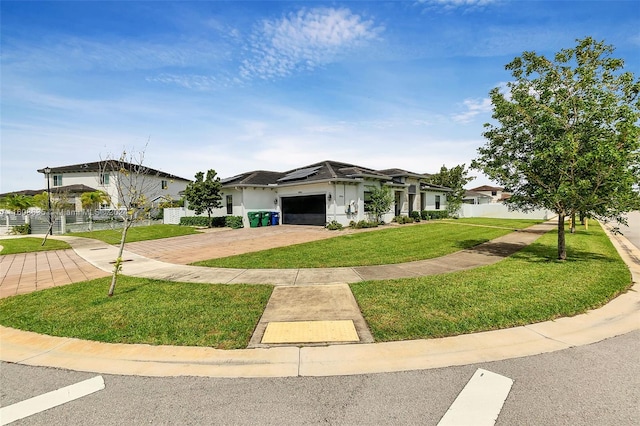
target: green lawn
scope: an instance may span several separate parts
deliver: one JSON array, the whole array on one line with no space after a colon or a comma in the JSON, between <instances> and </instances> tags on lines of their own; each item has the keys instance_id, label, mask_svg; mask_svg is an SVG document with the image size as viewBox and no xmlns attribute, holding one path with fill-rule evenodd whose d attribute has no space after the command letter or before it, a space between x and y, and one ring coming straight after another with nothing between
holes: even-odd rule
<instances>
[{"instance_id":1,"label":"green lawn","mask_svg":"<svg viewBox=\"0 0 640 426\"><path fill-rule=\"evenodd\" d=\"M72 248L65 242L48 238L44 246L42 244L43 238L27 237L22 237L20 238L16 238L0 239L0 246L2 246L2 250L0 251L0 255L46 251L55 250L68 249Z\"/></svg>"},{"instance_id":2,"label":"green lawn","mask_svg":"<svg viewBox=\"0 0 640 426\"><path fill-rule=\"evenodd\" d=\"M508 233L515 229L525 228L541 221L503 220L485 220L474 220L473 225L485 223L492 227L468 226L462 221L436 221L407 226L384 227L379 230L344 235L328 239L228 257L197 262L192 264L200 266L236 268L314 268L359 266L401 263L437 257L475 246Z\"/></svg>"},{"instance_id":3,"label":"green lawn","mask_svg":"<svg viewBox=\"0 0 640 426\"><path fill-rule=\"evenodd\" d=\"M139 226L130 228L127 234L126 242L131 242L152 240L200 233L196 228L177 225L159 224L161 225ZM104 230L85 232L68 233L64 235L91 238L103 241L109 244L120 244L122 229L114 229L112 230Z\"/></svg>"},{"instance_id":4,"label":"green lawn","mask_svg":"<svg viewBox=\"0 0 640 426\"><path fill-rule=\"evenodd\" d=\"M627 289L631 284L630 272L598 224L592 224L587 232L582 228L574 235L567 233L568 259L564 262L557 261L556 232L550 232L533 244L507 259L496 264L467 271L420 278L364 282L351 284L351 288L376 341L389 341L441 337L510 327L544 321L564 316L572 316L600 306Z\"/></svg>"},{"instance_id":5,"label":"green lawn","mask_svg":"<svg viewBox=\"0 0 640 426\"><path fill-rule=\"evenodd\" d=\"M12 297L0 300L0 324L11 327L56 336L72 337L103 342L138 343L157 345L176 345L212 347L222 349L233 349L246 347L272 292L272 286L228 285L218 285L168 282L120 276L114 297L106 297L111 278L104 278Z\"/></svg>"}]
</instances>

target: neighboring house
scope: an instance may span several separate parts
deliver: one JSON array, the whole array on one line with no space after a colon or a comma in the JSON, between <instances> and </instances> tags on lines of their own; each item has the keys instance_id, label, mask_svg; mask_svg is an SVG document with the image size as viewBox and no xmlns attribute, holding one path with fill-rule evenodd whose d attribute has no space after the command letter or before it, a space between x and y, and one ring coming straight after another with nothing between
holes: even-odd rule
<instances>
[{"instance_id":1,"label":"neighboring house","mask_svg":"<svg viewBox=\"0 0 640 426\"><path fill-rule=\"evenodd\" d=\"M72 184L74 185L69 185L54 187L50 187L52 200L56 200L61 201L64 205L65 210L71 210L80 211L82 210L81 195L86 192L91 192L96 191L96 189L82 184ZM0 194L0 198L5 196L17 194L16 195L33 196L48 192L46 188L38 190L25 190L2 194Z\"/></svg>"},{"instance_id":2,"label":"neighboring house","mask_svg":"<svg viewBox=\"0 0 640 426\"><path fill-rule=\"evenodd\" d=\"M215 215L231 215L242 216L246 226L249 226L247 213L255 211L274 211L280 213L280 222L284 224L324 225L334 220L346 226L352 221L371 220L366 208L372 188L386 187L393 193L394 202L388 213L382 217L384 221L388 222L398 215L409 215L412 211L446 209L446 196L450 189L424 183L428 176L399 169L375 170L351 164L333 161L324 161L284 172L262 171L262 170L247 172L222 180L222 208L216 211Z\"/></svg>"},{"instance_id":3,"label":"neighboring house","mask_svg":"<svg viewBox=\"0 0 640 426\"><path fill-rule=\"evenodd\" d=\"M45 180L48 179L52 194L61 193L64 188L73 188L81 190L78 194L75 203L81 210L80 196L81 192L91 192L97 190L105 191L111 197L111 205L115 207L121 206L125 200L120 199L117 188L120 179L121 184L127 178L119 171L115 161L103 161L65 166L51 167L48 176L44 168L37 171L45 175ZM190 180L186 179L161 171L144 167L145 183L143 191L148 192L144 195L150 200L179 199L181 191L185 189Z\"/></svg>"},{"instance_id":4,"label":"neighboring house","mask_svg":"<svg viewBox=\"0 0 640 426\"><path fill-rule=\"evenodd\" d=\"M493 201L493 197L484 193L478 192L476 191L466 190L463 199L463 203L466 204L478 205L481 204L488 204Z\"/></svg>"},{"instance_id":5,"label":"neighboring house","mask_svg":"<svg viewBox=\"0 0 640 426\"><path fill-rule=\"evenodd\" d=\"M505 191L505 189L501 187L490 186L488 185L484 185L479 187L470 189L470 191L482 194L491 197L491 203L501 202L509 198L511 194Z\"/></svg>"}]
</instances>

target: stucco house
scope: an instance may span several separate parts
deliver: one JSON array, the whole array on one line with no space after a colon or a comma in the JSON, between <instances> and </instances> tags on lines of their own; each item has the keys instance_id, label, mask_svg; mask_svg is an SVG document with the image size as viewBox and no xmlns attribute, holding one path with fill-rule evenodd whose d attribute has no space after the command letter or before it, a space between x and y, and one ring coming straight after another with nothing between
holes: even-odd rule
<instances>
[{"instance_id":1,"label":"stucco house","mask_svg":"<svg viewBox=\"0 0 640 426\"><path fill-rule=\"evenodd\" d=\"M505 192L505 188L494 186L485 185L470 189L470 191L478 193L487 196L491 197L491 203L501 202L509 198L511 194L507 192ZM482 204L481 202L477 204Z\"/></svg>"},{"instance_id":2,"label":"stucco house","mask_svg":"<svg viewBox=\"0 0 640 426\"><path fill-rule=\"evenodd\" d=\"M36 170L45 176L45 188L47 180L52 194L62 194L67 187L73 189L74 198L72 202L78 211L82 208L79 199L80 193L77 188L83 188L82 192L88 192L99 190L106 192L111 199L111 207L119 207L125 201L120 198L117 188L119 180L122 184L127 178L119 169L114 161L103 161L46 168ZM127 163L123 163L125 169L133 170L137 166L144 175L145 182L142 189L148 199L152 202L160 200L181 198L180 192L185 189L190 180L179 177L166 172Z\"/></svg>"},{"instance_id":3,"label":"stucco house","mask_svg":"<svg viewBox=\"0 0 640 426\"><path fill-rule=\"evenodd\" d=\"M493 202L493 197L484 193L470 190L466 190L463 199L463 203L466 204L477 205L484 204L488 204Z\"/></svg>"},{"instance_id":4,"label":"stucco house","mask_svg":"<svg viewBox=\"0 0 640 426\"><path fill-rule=\"evenodd\" d=\"M386 187L393 193L394 202L388 213L383 216L383 221L388 222L398 215L410 215L412 211L429 210L446 210L446 198L451 189L425 183L429 176L400 169L374 170L369 168L341 162L327 160L283 172L258 170L244 173L221 180L222 186L222 208L214 214L242 216L245 226L249 226L248 212L265 211L279 212L281 224L298 224L323 226L332 221L336 221L346 226L352 221L368 220L372 219L367 212L366 206L373 188Z\"/></svg>"}]
</instances>

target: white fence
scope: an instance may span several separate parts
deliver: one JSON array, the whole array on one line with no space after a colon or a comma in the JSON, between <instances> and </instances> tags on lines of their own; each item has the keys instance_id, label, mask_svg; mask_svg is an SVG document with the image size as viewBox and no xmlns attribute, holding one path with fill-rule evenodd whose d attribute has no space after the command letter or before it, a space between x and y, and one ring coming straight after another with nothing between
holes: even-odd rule
<instances>
[{"instance_id":1,"label":"white fence","mask_svg":"<svg viewBox=\"0 0 640 426\"><path fill-rule=\"evenodd\" d=\"M70 232L78 232L93 231L111 229L121 229L124 223L117 220L101 221L93 221L89 214L81 212L77 213L74 212L63 215L56 214L52 216L53 223L52 234L64 234ZM9 235L12 231L14 226L30 224L30 234L44 234L48 232L49 228L49 219L47 214L38 213L26 214L0 214L0 235ZM163 223L159 220L145 219L134 222L133 226L146 226Z\"/></svg>"},{"instance_id":2,"label":"white fence","mask_svg":"<svg viewBox=\"0 0 640 426\"><path fill-rule=\"evenodd\" d=\"M163 224L180 224L180 218L190 216L195 216L195 212L181 207L175 208L165 208L163 215Z\"/></svg>"},{"instance_id":3,"label":"white fence","mask_svg":"<svg viewBox=\"0 0 640 426\"><path fill-rule=\"evenodd\" d=\"M526 213L518 211L510 211L507 206L501 203L492 203L488 204L481 204L473 205L464 203L458 213L461 218L481 217L490 218L515 219L537 219L548 220L556 216L554 212L547 210L536 210Z\"/></svg>"}]
</instances>

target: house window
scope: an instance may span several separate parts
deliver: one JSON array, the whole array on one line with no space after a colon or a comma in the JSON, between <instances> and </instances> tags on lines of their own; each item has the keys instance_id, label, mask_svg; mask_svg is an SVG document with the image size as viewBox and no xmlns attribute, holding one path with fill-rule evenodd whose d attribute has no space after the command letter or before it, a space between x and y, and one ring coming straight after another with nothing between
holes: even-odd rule
<instances>
[{"instance_id":1,"label":"house window","mask_svg":"<svg viewBox=\"0 0 640 426\"><path fill-rule=\"evenodd\" d=\"M371 201L371 193L372 192L366 191L364 193L364 211L370 211Z\"/></svg>"},{"instance_id":2,"label":"house window","mask_svg":"<svg viewBox=\"0 0 640 426\"><path fill-rule=\"evenodd\" d=\"M233 212L233 206L232 199L232 195L227 195L226 198L226 202L227 214L231 215Z\"/></svg>"},{"instance_id":3,"label":"house window","mask_svg":"<svg viewBox=\"0 0 640 426\"><path fill-rule=\"evenodd\" d=\"M109 185L109 173L103 173L101 174L100 175L100 185Z\"/></svg>"},{"instance_id":4,"label":"house window","mask_svg":"<svg viewBox=\"0 0 640 426\"><path fill-rule=\"evenodd\" d=\"M497 196L497 191L491 191L491 195L493 196Z\"/></svg>"},{"instance_id":5,"label":"house window","mask_svg":"<svg viewBox=\"0 0 640 426\"><path fill-rule=\"evenodd\" d=\"M53 175L53 186L56 187L62 186L62 175Z\"/></svg>"},{"instance_id":6,"label":"house window","mask_svg":"<svg viewBox=\"0 0 640 426\"><path fill-rule=\"evenodd\" d=\"M435 208L436 210L440 210L440 199L441 199L440 195L436 195L435 198Z\"/></svg>"},{"instance_id":7,"label":"house window","mask_svg":"<svg viewBox=\"0 0 640 426\"><path fill-rule=\"evenodd\" d=\"M162 180L161 183L161 187L164 191L165 190L168 188L168 181L164 180Z\"/></svg>"}]
</instances>

